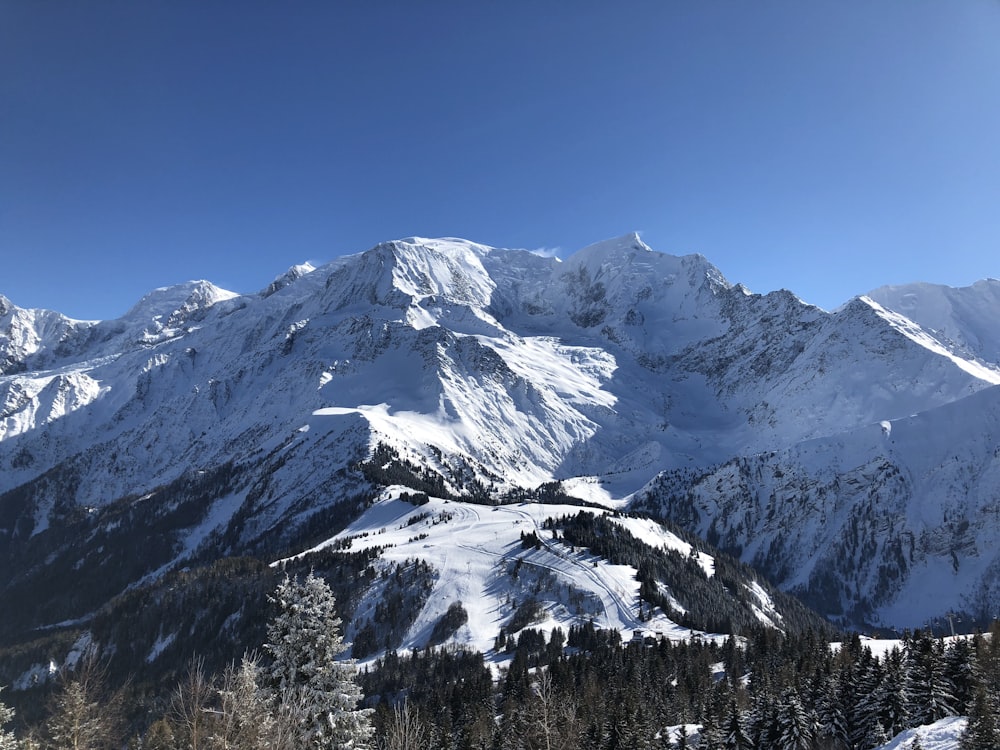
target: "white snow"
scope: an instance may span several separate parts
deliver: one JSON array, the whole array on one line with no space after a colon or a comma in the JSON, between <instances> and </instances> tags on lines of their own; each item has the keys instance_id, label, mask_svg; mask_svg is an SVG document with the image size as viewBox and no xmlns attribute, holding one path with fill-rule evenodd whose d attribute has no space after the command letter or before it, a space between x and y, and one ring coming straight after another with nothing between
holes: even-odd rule
<instances>
[{"instance_id":1,"label":"white snow","mask_svg":"<svg viewBox=\"0 0 1000 750\"><path fill-rule=\"evenodd\" d=\"M967 725L967 719L963 717L946 717L934 723L903 731L888 743L873 750L909 750L918 736L922 750L958 750L960 746L960 739Z\"/></svg>"},{"instance_id":2,"label":"white snow","mask_svg":"<svg viewBox=\"0 0 1000 750\"><path fill-rule=\"evenodd\" d=\"M541 527L547 518L577 514L579 506L528 504L485 506L431 498L428 503L417 507L397 497L406 488L391 488L347 529L304 554L350 538L350 550L389 546L381 556L382 566L419 558L429 563L438 574L430 598L399 648L423 648L433 626L453 602L462 602L469 616L468 626L458 632L456 641L489 654L500 628L508 623L519 601L534 595L545 607L546 619L532 626L545 630L593 621L598 627L618 629L626 636L638 629L673 639L687 639L693 632L660 615L646 621L639 619L639 588L634 567L609 564L585 552L573 550ZM543 543L542 549L522 549L521 534L535 533ZM664 532L655 538L683 545L676 537ZM521 560L517 577L508 577L517 560ZM634 526L650 535L654 524Z\"/></svg>"},{"instance_id":3,"label":"white snow","mask_svg":"<svg viewBox=\"0 0 1000 750\"><path fill-rule=\"evenodd\" d=\"M177 636L176 631L165 635L161 633L153 644L146 658L146 663L151 663L156 660L167 647L174 642Z\"/></svg>"},{"instance_id":4,"label":"white snow","mask_svg":"<svg viewBox=\"0 0 1000 750\"><path fill-rule=\"evenodd\" d=\"M1000 305L1000 279L985 279L966 287L955 288L936 284L922 283L882 287L868 293L868 297L876 301L883 307L905 316L936 338L944 346L966 357L971 355L995 366L1000 366L1000 333L996 327L997 310Z\"/></svg>"},{"instance_id":5,"label":"white snow","mask_svg":"<svg viewBox=\"0 0 1000 750\"><path fill-rule=\"evenodd\" d=\"M975 361L955 354L922 328L903 315L887 310L872 299L862 296L861 300L869 304L883 317L909 338L929 351L946 358L958 367L973 376L993 385L1000 384L1000 368L987 366Z\"/></svg>"},{"instance_id":6,"label":"white snow","mask_svg":"<svg viewBox=\"0 0 1000 750\"><path fill-rule=\"evenodd\" d=\"M613 517L612 521L626 528L632 536L656 549L663 548L677 551L686 556L691 555L693 551L692 546L667 530L661 525L650 519L630 517ZM714 558L699 550L696 554L699 562L707 577L713 577L715 563ZM760 592L766 600L767 596L761 588Z\"/></svg>"},{"instance_id":7,"label":"white snow","mask_svg":"<svg viewBox=\"0 0 1000 750\"><path fill-rule=\"evenodd\" d=\"M58 672L58 667L55 662L50 660L47 664L34 664L10 683L13 690L18 691L26 690L38 684L43 684L51 679L53 679Z\"/></svg>"},{"instance_id":8,"label":"white snow","mask_svg":"<svg viewBox=\"0 0 1000 750\"><path fill-rule=\"evenodd\" d=\"M11 490L73 459L84 477L74 489L77 503L91 507L151 491L191 470L235 459L254 467L280 448L290 460L276 470L244 533L261 533L350 486L336 472L380 442L443 476L463 472L496 493L558 481L571 496L619 509L661 470L684 467L713 473L697 491L706 518L734 519L747 508L723 507L722 494L746 481L730 458L743 455L750 472L786 471L752 479L778 521L743 532L747 559L784 534L794 536L791 585L806 581L852 507L869 501L883 461L898 470L896 482L878 490L880 538L914 539L910 574L875 612L887 624L925 616L983 588L999 602L996 502L1000 473L995 447L1000 428L1000 381L996 283L974 285L968 295L917 288L896 299L873 293L832 314L804 304L788 292L759 296L732 285L701 255L678 257L652 251L634 234L574 252L565 262L462 240L409 238L316 268L293 267L272 294L238 296L202 281L154 290L119 320L85 324L48 311L26 311L0 301L0 421L0 492ZM182 533L182 556L227 524L243 496L218 499L205 522ZM47 529L53 498L40 498L33 511L36 534ZM653 530L633 526L658 546L676 543ZM593 584L603 607L617 609L609 590ZM620 583L627 601L633 582ZM711 558L699 556L709 575Z\"/></svg>"}]
</instances>

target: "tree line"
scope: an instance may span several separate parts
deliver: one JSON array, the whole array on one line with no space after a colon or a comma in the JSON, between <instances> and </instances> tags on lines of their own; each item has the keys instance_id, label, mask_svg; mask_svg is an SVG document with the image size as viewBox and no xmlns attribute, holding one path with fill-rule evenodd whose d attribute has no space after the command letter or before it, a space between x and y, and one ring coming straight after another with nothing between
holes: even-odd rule
<instances>
[{"instance_id":1,"label":"tree line","mask_svg":"<svg viewBox=\"0 0 1000 750\"><path fill-rule=\"evenodd\" d=\"M957 714L970 717L962 750L996 750L1000 745L997 717L1000 688L1000 622L987 633L947 642L921 630L905 634L899 645L878 656L855 634L837 648L814 630L791 635L760 628L745 639L672 641L648 638L623 643L617 631L600 630L589 624L547 634L532 629L496 641L511 659L496 682L482 654L451 649L387 655L359 677L372 707L376 736L383 748L479 750L682 750L871 750L905 729Z\"/></svg>"},{"instance_id":2,"label":"tree line","mask_svg":"<svg viewBox=\"0 0 1000 750\"><path fill-rule=\"evenodd\" d=\"M194 659L168 696L147 696L109 687L105 662L86 656L62 673L41 720L14 733L0 730L0 750L99 750L124 747L169 750L370 748L380 750L694 750L870 750L905 729L956 714L970 717L962 750L996 750L1000 743L996 720L1000 690L1000 623L994 623L989 633L945 641L924 630L904 634L898 646L878 655L856 634L833 649L827 634L810 629L785 632L759 626L738 637L676 641L649 637L623 641L618 631L598 629L592 622L547 632L531 628L499 634L490 655L455 647L433 647L406 653L391 651L360 672L346 655L336 597L322 576L311 572L303 579L284 577L269 596L275 613L267 625L262 649L212 675L202 659ZM14 713L0 703L0 727L10 723ZM143 702L140 722L126 702ZM455 606L448 627L461 620L465 612Z\"/></svg>"}]
</instances>

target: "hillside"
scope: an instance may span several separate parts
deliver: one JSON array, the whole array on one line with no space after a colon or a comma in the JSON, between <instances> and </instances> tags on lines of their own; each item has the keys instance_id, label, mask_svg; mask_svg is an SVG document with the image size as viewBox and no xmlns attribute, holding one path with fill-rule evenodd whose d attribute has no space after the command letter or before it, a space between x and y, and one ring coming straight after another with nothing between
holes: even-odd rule
<instances>
[{"instance_id":1,"label":"hillside","mask_svg":"<svg viewBox=\"0 0 1000 750\"><path fill-rule=\"evenodd\" d=\"M587 502L596 513L643 508L709 538L846 625L911 626L955 608L977 617L996 608L995 559L987 544L996 537L996 389L1000 368L985 348L969 348L986 310L953 319L967 334L961 346L867 296L829 314L783 291L760 296L730 282L703 257L661 255L632 235L586 247L564 261L455 239L394 241L320 267L295 266L257 294L235 295L204 281L155 290L118 321L73 321L52 311L22 310L0 299L0 592L15 614L0 624L0 637L10 645L62 628L85 628L134 592L153 591L168 578L242 556L268 564L351 538L358 564L378 575L409 567L429 592L409 625L379 635L379 649L421 645L455 601L464 602L469 620L444 638L481 647L508 625L528 583L493 582L516 557L549 573L529 584L547 592L535 619L553 626L594 616L611 628L675 631L684 612L683 592L659 592L681 606L653 613L636 599L638 567L618 570L606 553L593 561L552 538L545 522ZM359 607L350 632L364 632L383 586L366 574L338 595ZM546 544L518 554L517 521ZM408 511L400 492L428 495L428 509ZM403 528L422 511L449 520L439 528L422 518ZM633 534L678 546L651 527ZM764 620L781 627L769 614L768 595L756 599ZM930 596L917 598L917 581L936 581ZM569 607L567 586L581 592L582 606Z\"/></svg>"}]
</instances>

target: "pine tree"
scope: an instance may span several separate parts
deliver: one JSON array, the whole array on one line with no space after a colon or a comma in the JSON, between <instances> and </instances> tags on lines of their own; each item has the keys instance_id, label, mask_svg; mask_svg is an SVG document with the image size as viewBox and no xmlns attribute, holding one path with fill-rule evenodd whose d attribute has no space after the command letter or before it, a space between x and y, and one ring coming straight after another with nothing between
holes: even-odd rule
<instances>
[{"instance_id":1,"label":"pine tree","mask_svg":"<svg viewBox=\"0 0 1000 750\"><path fill-rule=\"evenodd\" d=\"M944 655L944 665L946 676L953 688L955 713L962 715L967 714L971 708L976 696L977 689L982 682L982 675L975 657L973 645L967 638L961 638L953 643L946 651Z\"/></svg>"},{"instance_id":2,"label":"pine tree","mask_svg":"<svg viewBox=\"0 0 1000 750\"><path fill-rule=\"evenodd\" d=\"M364 747L371 736L370 709L358 709L363 694L355 679L357 671L352 660L336 660L346 650L340 630L341 621L336 613L334 596L325 581L311 573L302 581L287 577L280 583L271 599L278 607L278 613L268 626L268 642L265 647L274 660L267 671L267 685L273 703L280 713L283 706L295 706L293 714L299 740L297 747L303 750L341 750Z\"/></svg>"},{"instance_id":3,"label":"pine tree","mask_svg":"<svg viewBox=\"0 0 1000 750\"><path fill-rule=\"evenodd\" d=\"M735 700L731 700L728 721L726 728L727 732L725 743L726 750L751 750L753 746L744 726L741 714L736 704Z\"/></svg>"},{"instance_id":4,"label":"pine tree","mask_svg":"<svg viewBox=\"0 0 1000 750\"><path fill-rule=\"evenodd\" d=\"M710 715L704 717L702 726L699 735L698 750L725 750L725 733L719 725L717 717Z\"/></svg>"},{"instance_id":5,"label":"pine tree","mask_svg":"<svg viewBox=\"0 0 1000 750\"><path fill-rule=\"evenodd\" d=\"M887 743L891 739L881 721L876 720L869 733L868 738L864 746L872 748L879 747Z\"/></svg>"},{"instance_id":6,"label":"pine tree","mask_svg":"<svg viewBox=\"0 0 1000 750\"><path fill-rule=\"evenodd\" d=\"M916 637L906 657L906 677L909 702L908 711L910 720L916 724L930 724L955 712L953 688L946 674L943 659L942 647L927 634Z\"/></svg>"},{"instance_id":7,"label":"pine tree","mask_svg":"<svg viewBox=\"0 0 1000 750\"><path fill-rule=\"evenodd\" d=\"M761 694L749 714L746 721L747 732L753 747L770 747L777 738L777 729L778 721L774 698L766 694Z\"/></svg>"},{"instance_id":8,"label":"pine tree","mask_svg":"<svg viewBox=\"0 0 1000 750\"><path fill-rule=\"evenodd\" d=\"M1000 745L1000 731L998 727L995 707L984 689L980 688L976 693L970 709L967 727L960 740L960 750L996 750Z\"/></svg>"},{"instance_id":9,"label":"pine tree","mask_svg":"<svg viewBox=\"0 0 1000 750\"><path fill-rule=\"evenodd\" d=\"M778 738L777 749L782 750L810 750L814 737L814 722L794 690L790 689L783 694L778 711Z\"/></svg>"},{"instance_id":10,"label":"pine tree","mask_svg":"<svg viewBox=\"0 0 1000 750\"><path fill-rule=\"evenodd\" d=\"M989 637L977 639L977 660L988 695L1000 696L1000 620L994 620L990 626Z\"/></svg>"},{"instance_id":11,"label":"pine tree","mask_svg":"<svg viewBox=\"0 0 1000 750\"><path fill-rule=\"evenodd\" d=\"M378 740L377 745L378 750L424 750L428 749L427 738L427 731L416 710L411 707L408 701L404 699L403 703L394 706L386 724L384 735Z\"/></svg>"},{"instance_id":12,"label":"pine tree","mask_svg":"<svg viewBox=\"0 0 1000 750\"><path fill-rule=\"evenodd\" d=\"M141 746L144 750L174 750L176 743L173 730L169 722L165 719L158 719L148 729L143 738Z\"/></svg>"},{"instance_id":13,"label":"pine tree","mask_svg":"<svg viewBox=\"0 0 1000 750\"><path fill-rule=\"evenodd\" d=\"M828 747L844 748L848 747L849 736L843 702L841 701L836 678L831 678L824 687L817 700L817 719L818 726L817 733L820 739L825 742Z\"/></svg>"},{"instance_id":14,"label":"pine tree","mask_svg":"<svg viewBox=\"0 0 1000 750\"><path fill-rule=\"evenodd\" d=\"M868 648L864 648L853 670L849 684L844 684L847 691L847 719L850 741L854 747L868 747L867 743L878 721L877 689L883 680L883 673L880 662L875 659Z\"/></svg>"},{"instance_id":15,"label":"pine tree","mask_svg":"<svg viewBox=\"0 0 1000 750\"><path fill-rule=\"evenodd\" d=\"M17 750L18 744L13 733L7 731L3 728L14 719L15 711L0 700L0 750Z\"/></svg>"},{"instance_id":16,"label":"pine tree","mask_svg":"<svg viewBox=\"0 0 1000 750\"><path fill-rule=\"evenodd\" d=\"M885 659L883 679L877 690L875 701L878 707L878 720L891 738L909 726L908 715L908 700L904 670L903 653L895 647L886 655Z\"/></svg>"}]
</instances>

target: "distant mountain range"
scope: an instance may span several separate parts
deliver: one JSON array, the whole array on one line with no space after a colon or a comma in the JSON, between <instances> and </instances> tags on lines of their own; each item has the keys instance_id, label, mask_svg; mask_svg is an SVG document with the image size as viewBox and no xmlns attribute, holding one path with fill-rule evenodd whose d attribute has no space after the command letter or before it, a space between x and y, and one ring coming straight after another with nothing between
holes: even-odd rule
<instances>
[{"instance_id":1,"label":"distant mountain range","mask_svg":"<svg viewBox=\"0 0 1000 750\"><path fill-rule=\"evenodd\" d=\"M677 525L659 532L621 514L618 524L659 551L679 547L715 559L713 545L734 554L835 622L846 626L913 627L955 611L970 619L995 616L1000 600L1000 280L959 289L923 284L877 289L829 313L782 291L760 296L730 282L703 257L661 255L633 235L588 246L565 261L453 239L401 239L317 268L297 265L256 295L236 295L202 281L152 291L120 320L89 322L0 302L0 598L17 606L0 626L0 641L16 642L53 628L83 628L119 597L220 558L251 555L270 563L319 546L358 551L372 546L382 568L419 560L429 570L414 621L393 631L391 646L421 646L454 601L476 602L467 621L444 637L482 647L525 600L527 579L539 606L529 621L565 625L587 617L618 627L672 629L685 608L682 592L661 589L677 608L656 608L601 554L589 568L550 517L641 511ZM359 590L351 635L373 625L378 588ZM761 613L776 609L760 578L745 571ZM508 577L523 556L534 572L517 585ZM546 539L545 546L521 545L523 532ZM392 542L388 552L374 541L380 532ZM681 539L682 528L707 540ZM781 614L761 618L780 627Z\"/></svg>"}]
</instances>

